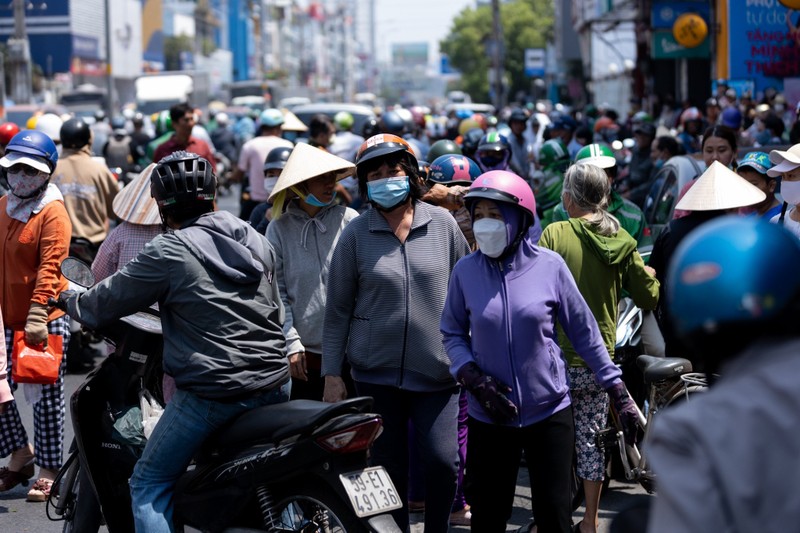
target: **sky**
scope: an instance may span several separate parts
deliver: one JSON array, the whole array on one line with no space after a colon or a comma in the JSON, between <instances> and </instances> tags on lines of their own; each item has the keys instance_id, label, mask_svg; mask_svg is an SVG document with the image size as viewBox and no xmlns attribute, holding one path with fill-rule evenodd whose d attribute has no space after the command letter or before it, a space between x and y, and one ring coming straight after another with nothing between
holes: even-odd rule
<instances>
[{"instance_id":1,"label":"sky","mask_svg":"<svg viewBox=\"0 0 800 533\"><path fill-rule=\"evenodd\" d=\"M430 62L438 64L438 42L447 36L452 26L452 20L466 7L475 7L477 0L375 0L376 38L378 61L389 61L392 43L407 43L428 42ZM367 2L359 2L359 8L366 11Z\"/></svg>"}]
</instances>

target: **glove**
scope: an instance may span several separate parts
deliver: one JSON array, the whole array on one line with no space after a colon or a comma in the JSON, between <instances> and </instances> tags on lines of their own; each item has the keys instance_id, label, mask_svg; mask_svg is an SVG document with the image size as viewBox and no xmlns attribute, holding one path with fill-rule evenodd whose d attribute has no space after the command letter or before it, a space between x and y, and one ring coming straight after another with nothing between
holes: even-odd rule
<instances>
[{"instance_id":1,"label":"glove","mask_svg":"<svg viewBox=\"0 0 800 533\"><path fill-rule=\"evenodd\" d=\"M470 362L460 368L457 375L459 383L475 396L494 422L499 423L507 423L517 416L518 410L515 404L505 395L513 389L498 380L485 374L474 362Z\"/></svg>"},{"instance_id":2,"label":"glove","mask_svg":"<svg viewBox=\"0 0 800 533\"><path fill-rule=\"evenodd\" d=\"M621 381L606 390L610 398L619 417L622 427L625 440L628 445L633 446L636 442L638 431L639 412L635 404L631 398L626 388L624 383Z\"/></svg>"},{"instance_id":3,"label":"glove","mask_svg":"<svg viewBox=\"0 0 800 533\"><path fill-rule=\"evenodd\" d=\"M78 294L77 291L71 290L66 290L59 293L57 300L54 305L65 312L68 312L68 307L67 302L72 298Z\"/></svg>"},{"instance_id":4,"label":"glove","mask_svg":"<svg viewBox=\"0 0 800 533\"><path fill-rule=\"evenodd\" d=\"M48 334L47 322L49 311L47 305L34 302L32 302L29 311L24 329L25 335L25 340L28 345L34 346L43 344L46 342Z\"/></svg>"}]
</instances>

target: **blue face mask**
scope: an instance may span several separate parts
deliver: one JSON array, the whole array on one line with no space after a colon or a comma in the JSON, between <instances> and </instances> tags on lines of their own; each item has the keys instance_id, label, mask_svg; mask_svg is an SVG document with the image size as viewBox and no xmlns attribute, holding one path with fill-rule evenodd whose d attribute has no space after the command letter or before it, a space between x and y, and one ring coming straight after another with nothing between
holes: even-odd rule
<instances>
[{"instance_id":1,"label":"blue face mask","mask_svg":"<svg viewBox=\"0 0 800 533\"><path fill-rule=\"evenodd\" d=\"M664 164L664 160L660 159L659 159L654 162L654 165L657 170L658 169L662 168Z\"/></svg>"},{"instance_id":2,"label":"blue face mask","mask_svg":"<svg viewBox=\"0 0 800 533\"><path fill-rule=\"evenodd\" d=\"M405 202L410 191L409 176L399 176L386 178L368 182L367 184L369 200L386 210L390 210Z\"/></svg>"},{"instance_id":3,"label":"blue face mask","mask_svg":"<svg viewBox=\"0 0 800 533\"><path fill-rule=\"evenodd\" d=\"M330 202L325 203L319 200L312 194L308 194L304 199L305 203L315 207L325 207L332 204L335 201L337 193L338 192L334 191Z\"/></svg>"}]
</instances>

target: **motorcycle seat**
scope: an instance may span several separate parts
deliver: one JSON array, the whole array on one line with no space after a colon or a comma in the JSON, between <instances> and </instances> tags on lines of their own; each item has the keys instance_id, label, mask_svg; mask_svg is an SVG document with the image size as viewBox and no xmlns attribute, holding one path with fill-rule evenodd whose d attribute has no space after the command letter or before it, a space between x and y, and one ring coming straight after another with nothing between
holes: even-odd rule
<instances>
[{"instance_id":1,"label":"motorcycle seat","mask_svg":"<svg viewBox=\"0 0 800 533\"><path fill-rule=\"evenodd\" d=\"M219 431L203 448L208 449L222 449L246 446L256 441L265 441L278 442L289 436L310 433L327 421L342 414L368 412L372 407L374 400L370 397L357 397L334 403L309 400L294 400L279 404L269 405L245 412Z\"/></svg>"},{"instance_id":2,"label":"motorcycle seat","mask_svg":"<svg viewBox=\"0 0 800 533\"><path fill-rule=\"evenodd\" d=\"M676 377L693 371L692 365L690 361L686 359L673 357L656 357L648 355L639 355L636 360L637 366L643 373L645 383L652 383Z\"/></svg>"}]
</instances>

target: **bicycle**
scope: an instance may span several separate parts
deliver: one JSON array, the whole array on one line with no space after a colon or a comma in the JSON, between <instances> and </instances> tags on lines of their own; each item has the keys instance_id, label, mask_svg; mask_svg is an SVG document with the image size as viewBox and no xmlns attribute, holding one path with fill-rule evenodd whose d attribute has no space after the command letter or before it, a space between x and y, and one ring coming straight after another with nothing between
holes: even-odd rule
<instances>
[{"instance_id":1,"label":"bicycle","mask_svg":"<svg viewBox=\"0 0 800 533\"><path fill-rule=\"evenodd\" d=\"M691 401L691 396L705 391L708 387L706 374L694 372L690 361L682 358L641 355L636 358L636 366L641 370L645 386L646 396L642 409L637 405L640 429L637 442L644 443L655 416L662 409L683 401ZM608 462L614 450L618 452L625 479L639 483L649 494L655 492L655 476L649 469L645 451L636 444L632 446L626 444L619 417L611 405L608 427L598 432L596 439L597 445L606 452Z\"/></svg>"}]
</instances>

